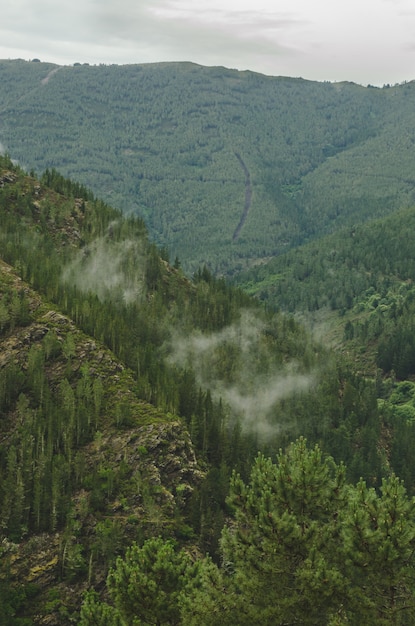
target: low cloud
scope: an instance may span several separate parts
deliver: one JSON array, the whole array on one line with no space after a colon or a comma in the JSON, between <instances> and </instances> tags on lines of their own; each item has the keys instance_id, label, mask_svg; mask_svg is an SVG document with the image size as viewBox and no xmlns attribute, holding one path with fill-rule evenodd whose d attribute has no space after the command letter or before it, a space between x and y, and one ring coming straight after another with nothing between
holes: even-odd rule
<instances>
[{"instance_id":1,"label":"low cloud","mask_svg":"<svg viewBox=\"0 0 415 626\"><path fill-rule=\"evenodd\" d=\"M218 332L207 335L200 332L195 332L187 336L175 335L170 346L170 362L180 366L191 368L200 387L211 390L212 397L223 402L232 416L238 418L245 429L254 431L263 436L271 435L282 428L275 416L277 403L306 391L316 383L317 375L312 372L305 372L296 361L283 359L272 343L267 340L267 331L264 322L250 312L244 312L239 322L229 326Z\"/></svg>"},{"instance_id":2,"label":"low cloud","mask_svg":"<svg viewBox=\"0 0 415 626\"><path fill-rule=\"evenodd\" d=\"M284 332L283 327L271 330L259 316L250 311L243 311L239 321L216 332L207 334L196 330L185 336L172 329L170 341L166 348L168 362L182 368L190 368L194 373L198 385L203 389L209 389L214 399L221 400L230 416L239 420L244 429L256 432L259 436L270 436L288 426L278 422L277 405L280 401L304 392L316 383L317 373L307 371L294 359L289 360L281 350L276 334ZM108 299L122 301L126 303L139 302L145 294L145 282L146 260L139 243L131 241L117 242L107 236L96 240L78 253L76 257L66 268L62 277L63 281L72 284L82 291L95 293L102 302Z\"/></svg>"},{"instance_id":3,"label":"low cloud","mask_svg":"<svg viewBox=\"0 0 415 626\"><path fill-rule=\"evenodd\" d=\"M101 301L119 299L128 304L141 298L144 292L145 258L141 250L140 243L135 241L112 242L106 238L99 238L80 251L72 262L65 269L62 276L62 281L76 286L79 290L96 294ZM141 266L143 268L142 272L138 271Z\"/></svg>"},{"instance_id":4,"label":"low cloud","mask_svg":"<svg viewBox=\"0 0 415 626\"><path fill-rule=\"evenodd\" d=\"M271 376L255 385L255 389L248 394L239 386L223 388L220 392L222 399L235 415L239 417L243 426L247 429L256 431L263 436L271 435L282 429L277 420L270 421L270 416L278 402L308 390L315 382L315 376L296 373L290 374L279 373L279 375Z\"/></svg>"}]
</instances>

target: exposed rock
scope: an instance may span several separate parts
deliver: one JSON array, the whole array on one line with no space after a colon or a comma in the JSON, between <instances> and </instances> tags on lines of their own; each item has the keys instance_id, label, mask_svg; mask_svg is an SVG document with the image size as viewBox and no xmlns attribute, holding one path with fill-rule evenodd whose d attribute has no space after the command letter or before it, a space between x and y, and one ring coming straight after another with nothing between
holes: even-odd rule
<instances>
[{"instance_id":1,"label":"exposed rock","mask_svg":"<svg viewBox=\"0 0 415 626\"><path fill-rule=\"evenodd\" d=\"M17 180L17 175L12 172L10 172L6 171L5 173L4 171L0 177L0 188L5 186L7 184L13 183Z\"/></svg>"}]
</instances>

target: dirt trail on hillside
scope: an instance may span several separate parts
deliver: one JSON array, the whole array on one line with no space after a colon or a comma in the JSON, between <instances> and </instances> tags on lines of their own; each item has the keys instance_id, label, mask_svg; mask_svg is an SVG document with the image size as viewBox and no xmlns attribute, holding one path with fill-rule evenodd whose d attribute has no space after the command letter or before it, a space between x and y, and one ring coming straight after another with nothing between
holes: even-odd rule
<instances>
[{"instance_id":1,"label":"dirt trail on hillside","mask_svg":"<svg viewBox=\"0 0 415 626\"><path fill-rule=\"evenodd\" d=\"M54 69L49 72L46 77L41 80L41 84L43 85L47 84L52 76L61 69L61 65L60 67Z\"/></svg>"},{"instance_id":2,"label":"dirt trail on hillside","mask_svg":"<svg viewBox=\"0 0 415 626\"><path fill-rule=\"evenodd\" d=\"M252 196L252 187L250 173L245 163L241 157L240 154L235 152L235 155L239 162L244 172L245 176L245 199L244 210L242 214L241 218L233 234L232 240L235 241L239 238L241 230L243 227L249 212L251 206Z\"/></svg>"}]
</instances>

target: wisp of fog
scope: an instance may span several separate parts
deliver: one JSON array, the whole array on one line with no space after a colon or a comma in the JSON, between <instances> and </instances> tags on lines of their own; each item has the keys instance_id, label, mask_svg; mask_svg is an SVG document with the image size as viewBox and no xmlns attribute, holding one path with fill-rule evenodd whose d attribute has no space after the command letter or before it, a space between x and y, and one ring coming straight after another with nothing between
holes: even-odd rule
<instances>
[{"instance_id":1,"label":"wisp of fog","mask_svg":"<svg viewBox=\"0 0 415 626\"><path fill-rule=\"evenodd\" d=\"M265 436L274 433L282 428L275 416L275 406L280 401L306 391L316 383L316 372L305 373L294 360L282 362L272 357L264 344L265 323L251 312L245 311L238 322L208 335L196 331L186 337L175 333L171 343L169 361L181 367L191 367L201 388L209 388L213 397L217 400L221 399L232 415L238 418L245 429L254 430L259 434Z\"/></svg>"},{"instance_id":2,"label":"wisp of fog","mask_svg":"<svg viewBox=\"0 0 415 626\"><path fill-rule=\"evenodd\" d=\"M82 291L96 294L100 300L121 298L126 304L136 301L142 296L144 289L144 270L140 273L139 268L145 266L145 258L141 251L139 242L133 241L114 242L103 237L94 241L78 253L74 259L65 269L62 276L62 280L75 286ZM131 258L135 260L131 265Z\"/></svg>"}]
</instances>

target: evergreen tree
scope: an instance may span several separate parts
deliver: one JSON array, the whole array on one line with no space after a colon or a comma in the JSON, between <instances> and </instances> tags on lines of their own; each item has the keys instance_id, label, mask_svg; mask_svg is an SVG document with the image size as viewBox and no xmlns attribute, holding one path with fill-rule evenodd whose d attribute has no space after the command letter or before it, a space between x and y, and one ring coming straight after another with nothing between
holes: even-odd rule
<instances>
[{"instance_id":1,"label":"evergreen tree","mask_svg":"<svg viewBox=\"0 0 415 626\"><path fill-rule=\"evenodd\" d=\"M188 588L198 583L198 567L183 550L177 550L172 541L164 541L160 538L153 538L146 541L141 548L135 544L128 549L125 558L118 558L114 569L109 572L107 583L109 594L114 604L114 608L97 602L94 594L88 594L82 609L80 626L135 626L139 624L145 626L177 625L181 623L180 612L180 596Z\"/></svg>"},{"instance_id":2,"label":"evergreen tree","mask_svg":"<svg viewBox=\"0 0 415 626\"><path fill-rule=\"evenodd\" d=\"M262 455L257 457L248 483L244 483L237 474L232 477L229 502L233 509L233 518L222 533L222 567L205 562L201 576L202 584L183 605L183 622L186 626L253 625L281 626L299 624L313 626L349 624L353 626L387 624L403 626L414 623L415 613L414 592L415 500L408 498L401 482L394 476L384 480L380 495L361 480L355 487L344 482L345 468L324 457L318 447L308 450L304 439L300 439L279 455L276 464Z\"/></svg>"},{"instance_id":3,"label":"evergreen tree","mask_svg":"<svg viewBox=\"0 0 415 626\"><path fill-rule=\"evenodd\" d=\"M331 458L324 458L318 446L310 451L302 438L288 449L287 453L280 453L276 464L262 455L258 456L252 470L249 484L245 484L238 475L233 475L228 503L234 508L234 522L224 529L221 543L224 562L232 573L228 578L235 591L234 602L240 624L283 624L287 623L326 624L346 593L347 581L331 558L338 526L338 510L343 506L345 477L343 466L336 466Z\"/></svg>"},{"instance_id":4,"label":"evergreen tree","mask_svg":"<svg viewBox=\"0 0 415 626\"><path fill-rule=\"evenodd\" d=\"M415 574L414 561L415 539L415 499L407 497L403 484L395 475L383 480L380 496L372 488L368 488L362 479L355 487L348 489L347 507L340 514L341 537L347 574L354 588L352 603L354 619L349 620L358 626L358 615L366 623L383 625L396 624L411 624L415 618L415 597L414 592Z\"/></svg>"}]
</instances>

